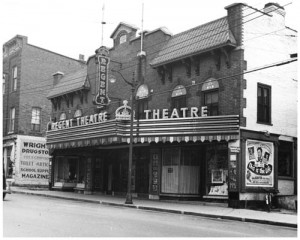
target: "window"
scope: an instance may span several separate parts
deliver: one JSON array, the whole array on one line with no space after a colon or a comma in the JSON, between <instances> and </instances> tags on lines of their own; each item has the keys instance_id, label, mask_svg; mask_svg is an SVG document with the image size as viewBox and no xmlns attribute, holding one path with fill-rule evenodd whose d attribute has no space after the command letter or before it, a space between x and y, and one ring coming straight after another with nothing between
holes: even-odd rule
<instances>
[{"instance_id":1,"label":"window","mask_svg":"<svg viewBox=\"0 0 300 240\"><path fill-rule=\"evenodd\" d=\"M219 90L219 84L217 80L213 78L210 78L204 82L202 86L202 91L204 94L204 100L203 102L204 106L207 106L207 115L210 116L215 116L219 115L219 93L218 88Z\"/></svg>"},{"instance_id":2,"label":"window","mask_svg":"<svg viewBox=\"0 0 300 240\"><path fill-rule=\"evenodd\" d=\"M39 132L40 131L41 121L41 109L39 108L32 108L32 112L31 125L31 130L33 131L35 131Z\"/></svg>"},{"instance_id":3,"label":"window","mask_svg":"<svg viewBox=\"0 0 300 240\"><path fill-rule=\"evenodd\" d=\"M10 114L9 127L9 132L14 132L15 118L15 108L11 108L10 110Z\"/></svg>"},{"instance_id":4,"label":"window","mask_svg":"<svg viewBox=\"0 0 300 240\"><path fill-rule=\"evenodd\" d=\"M3 90L2 88L3 94L5 94L5 88L6 84L5 86L6 78L6 74L3 74L3 81L2 86Z\"/></svg>"},{"instance_id":5,"label":"window","mask_svg":"<svg viewBox=\"0 0 300 240\"><path fill-rule=\"evenodd\" d=\"M64 113L61 113L59 120L60 121L66 120L66 113L62 112Z\"/></svg>"},{"instance_id":6,"label":"window","mask_svg":"<svg viewBox=\"0 0 300 240\"><path fill-rule=\"evenodd\" d=\"M278 160L278 176L287 177L293 177L293 170L292 172L293 166L293 143L291 142L283 141L279 141Z\"/></svg>"},{"instance_id":7,"label":"window","mask_svg":"<svg viewBox=\"0 0 300 240\"><path fill-rule=\"evenodd\" d=\"M82 112L81 109L77 109L74 114L74 118L77 118L82 116Z\"/></svg>"},{"instance_id":8,"label":"window","mask_svg":"<svg viewBox=\"0 0 300 240\"><path fill-rule=\"evenodd\" d=\"M219 96L218 98L219 94L218 91L209 91L204 93L204 105L207 106L207 115L210 116L217 116L218 114Z\"/></svg>"},{"instance_id":9,"label":"window","mask_svg":"<svg viewBox=\"0 0 300 240\"><path fill-rule=\"evenodd\" d=\"M148 101L149 91L147 85L143 84L138 89L136 94L137 104L137 115L138 119L144 119L145 117L144 109L145 110L149 109L148 108Z\"/></svg>"},{"instance_id":10,"label":"window","mask_svg":"<svg viewBox=\"0 0 300 240\"><path fill-rule=\"evenodd\" d=\"M266 85L258 84L257 97L257 122L271 124L271 87Z\"/></svg>"},{"instance_id":11,"label":"window","mask_svg":"<svg viewBox=\"0 0 300 240\"><path fill-rule=\"evenodd\" d=\"M120 38L120 44L125 43L127 40L127 35L125 34L123 35L121 35Z\"/></svg>"},{"instance_id":12,"label":"window","mask_svg":"<svg viewBox=\"0 0 300 240\"><path fill-rule=\"evenodd\" d=\"M186 106L186 90L184 86L183 85L179 85L175 87L172 93L172 109L176 108L177 109L179 114L182 116L182 112L180 110L181 108L185 108Z\"/></svg>"},{"instance_id":13,"label":"window","mask_svg":"<svg viewBox=\"0 0 300 240\"><path fill-rule=\"evenodd\" d=\"M13 67L12 72L12 80L11 91L16 91L17 89L17 67L15 67L17 66Z\"/></svg>"}]
</instances>

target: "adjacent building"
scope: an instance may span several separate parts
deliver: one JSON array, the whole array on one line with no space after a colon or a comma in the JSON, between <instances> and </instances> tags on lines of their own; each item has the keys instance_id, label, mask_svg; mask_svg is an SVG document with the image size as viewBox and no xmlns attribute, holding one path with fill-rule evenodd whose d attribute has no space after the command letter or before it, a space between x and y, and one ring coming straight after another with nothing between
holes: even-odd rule
<instances>
[{"instance_id":1,"label":"adjacent building","mask_svg":"<svg viewBox=\"0 0 300 240\"><path fill-rule=\"evenodd\" d=\"M297 171L297 113L296 46L297 32L285 26L284 19L285 13L284 8L274 3L266 4L262 11L241 3L225 7L228 15L173 36L165 27L137 34L136 26L121 22L111 35L114 44L111 50L101 46L88 60L86 68L63 76L59 74L54 76L54 86L47 97L52 103L52 111L47 133L47 145L51 153L50 179L51 189L74 190L88 194L98 192L109 194L123 194L127 193L128 171L131 170L131 189L134 195L151 199L178 198L228 201L229 206L236 207L264 204L266 192L276 194L279 203L289 208L295 208ZM133 130L133 157L132 168L128 169L130 134L130 119L132 108L134 113Z\"/></svg>"},{"instance_id":2,"label":"adjacent building","mask_svg":"<svg viewBox=\"0 0 300 240\"><path fill-rule=\"evenodd\" d=\"M48 186L49 164L49 151L46 146L46 141L45 136L47 123L50 121L49 116L51 112L51 103L47 100L46 95L53 86L52 75L59 69L66 74L75 70L80 69L85 66L84 61L76 60L30 44L29 45L27 36L18 35L3 44L3 107L3 162L6 175L8 179L11 179L18 185Z\"/></svg>"}]
</instances>

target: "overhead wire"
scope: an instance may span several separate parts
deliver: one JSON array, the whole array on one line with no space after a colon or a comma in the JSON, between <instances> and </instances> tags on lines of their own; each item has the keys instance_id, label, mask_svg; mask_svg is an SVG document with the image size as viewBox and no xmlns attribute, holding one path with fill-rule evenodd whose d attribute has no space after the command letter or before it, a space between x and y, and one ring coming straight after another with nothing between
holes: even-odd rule
<instances>
[{"instance_id":1,"label":"overhead wire","mask_svg":"<svg viewBox=\"0 0 300 240\"><path fill-rule=\"evenodd\" d=\"M297 58L293 59L288 59L281 61L268 64L261 66L256 67L245 71L246 72L241 72L239 73L226 76L215 79L217 81L218 81L239 76L262 70L267 69L273 67L279 67L283 65L289 64L298 60ZM172 92L175 89L168 89L170 90L161 91L153 94L149 94L149 98L151 96L156 96ZM183 86L184 88L188 88L201 85L205 83L203 82L199 83L196 83ZM94 106L87 106L89 107L81 108L82 110L93 109L96 107ZM62 111L56 111L56 113L61 113L66 111L64 110L60 110ZM109 103L119 103L119 101L113 101Z\"/></svg>"},{"instance_id":2,"label":"overhead wire","mask_svg":"<svg viewBox=\"0 0 300 240\"><path fill-rule=\"evenodd\" d=\"M249 19L248 21L241 23L235 26L235 27L248 22L253 21L253 20L263 16L263 14L260 15L254 18ZM225 24L201 34L205 34L212 31L216 31L214 30L223 27L228 24ZM222 31L217 33L206 38L202 39L203 40L207 39L214 36L222 33L229 30L224 30ZM125 70L129 68L132 68L138 66L135 64L130 66L124 67L120 70ZM258 13L255 11L251 13L239 19L242 19L255 13ZM186 42L186 39L185 41L179 42L176 44L169 47L171 47L176 46L174 45L180 44L184 42ZM88 75L92 76L97 74L97 72L95 72L93 73ZM151 46L154 46L163 43L162 41L161 43L157 43L152 45ZM160 52L161 49L155 52L150 54L150 55L154 54L158 52ZM267 35L270 33L266 33L263 35L259 37L261 37L265 35ZM288 3L283 6L286 6L292 3ZM150 45L145 48L146 49L150 48ZM193 37L194 38L200 36L198 35L197 35ZM79 79L83 77L78 77L78 80ZM50 87L53 84L49 84ZM38 89L39 87L35 88L33 89ZM33 90L31 87L30 91ZM274 11L278 9L278 8L274 10L272 11ZM71 80L77 79L77 78L75 78ZM190 41L192 38L189 39ZM26 91L26 88L25 90L22 91ZM177 48L176 51L178 50ZM271 10L270 12L272 12ZM181 34L180 32L179 34ZM255 38L257 38L256 36Z\"/></svg>"},{"instance_id":3,"label":"overhead wire","mask_svg":"<svg viewBox=\"0 0 300 240\"><path fill-rule=\"evenodd\" d=\"M227 26L227 22L226 24L221 25L216 28L215 28L200 34L206 34L210 32L217 30L215 29L224 28L222 27ZM145 50L146 50L153 47L154 46L167 42L165 41L166 40L162 41L161 42L149 45L146 48L145 46ZM254 11L253 12L249 14L238 19L236 20L239 20L256 13L258 12ZM228 30L224 30L206 38L204 39L207 39L214 36L222 33ZM176 45L179 45L187 41L185 39L184 41L180 41L174 45L170 46L172 47ZM195 37L188 39L190 40L194 38L200 36L198 35L193 36ZM48 82L52 79L46 79L45 82ZM158 51L150 54L151 55L156 53L160 51L159 49ZM238 26L242 24L244 23L242 23L235 26L234 27ZM136 63L135 65L129 67L131 67L136 67ZM129 68L128 66L127 68L122 68L122 70ZM76 77L78 78L73 78L75 79L80 78L82 77ZM53 84L49 84L50 87ZM27 84L27 87L30 87L30 85L28 86ZM177 33L175 36L178 35ZM188 30L186 31L191 31L189 30ZM180 33L178 34L183 34L181 33ZM95 73L94 73L92 74L97 74ZM82 76L83 77L86 75ZM73 80L72 78L71 80ZM31 88L30 90L32 90ZM25 89L26 91L26 88Z\"/></svg>"},{"instance_id":4,"label":"overhead wire","mask_svg":"<svg viewBox=\"0 0 300 240\"><path fill-rule=\"evenodd\" d=\"M46 89L42 89L42 91L48 91ZM173 91L173 89L169 91L167 92ZM116 101L116 103L119 103L119 101ZM257 17L253 19L259 18ZM83 77L79 77L77 78L81 78ZM95 74L97 73L92 73ZM253 20L252 18L251 20ZM122 70L124 70L123 68ZM111 103L113 103L112 101ZM88 108L90 108L89 106ZM93 106L92 108L94 108ZM250 21L250 20L249 19L249 21ZM136 65L135 64L135 66L136 66ZM52 85L52 84L51 83L51 85Z\"/></svg>"}]
</instances>

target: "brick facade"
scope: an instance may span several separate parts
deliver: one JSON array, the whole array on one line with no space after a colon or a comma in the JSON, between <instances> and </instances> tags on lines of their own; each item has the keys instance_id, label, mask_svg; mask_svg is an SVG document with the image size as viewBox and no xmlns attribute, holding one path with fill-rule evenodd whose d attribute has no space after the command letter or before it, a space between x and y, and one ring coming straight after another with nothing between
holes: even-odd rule
<instances>
[{"instance_id":1,"label":"brick facade","mask_svg":"<svg viewBox=\"0 0 300 240\"><path fill-rule=\"evenodd\" d=\"M22 47L8 55L5 55L3 59L3 72L7 73L5 85L5 94L3 94L3 133L5 137L8 133L9 117L10 108L14 107L16 108L15 119L15 129L14 134L29 135L45 136L46 125L49 121L49 115L51 111L51 103L45 97L53 85L53 79L52 74L59 70L67 74L81 68L84 63L74 59L31 45L27 43L27 38L19 35L5 44L4 47L16 39L22 41ZM31 121L32 107L37 107L41 109L41 132L31 132ZM11 74L13 66L17 66L18 71L17 90L11 93L12 78Z\"/></svg>"}]
</instances>

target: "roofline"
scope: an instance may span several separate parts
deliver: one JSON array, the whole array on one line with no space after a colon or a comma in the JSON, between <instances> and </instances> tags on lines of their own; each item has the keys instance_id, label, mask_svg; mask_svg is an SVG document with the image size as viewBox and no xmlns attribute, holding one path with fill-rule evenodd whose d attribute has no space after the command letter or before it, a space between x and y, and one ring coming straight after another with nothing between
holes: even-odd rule
<instances>
[{"instance_id":1,"label":"roofline","mask_svg":"<svg viewBox=\"0 0 300 240\"><path fill-rule=\"evenodd\" d=\"M56 55L64 57L78 62L82 64L86 65L86 62L85 61L81 61L81 60L69 57L65 55L60 54L44 48L36 46L31 44L26 44L32 47L34 47L41 50L46 51L50 53L56 54Z\"/></svg>"},{"instance_id":2,"label":"roofline","mask_svg":"<svg viewBox=\"0 0 300 240\"><path fill-rule=\"evenodd\" d=\"M50 100L50 99L64 95L70 93L83 89L90 89L85 87L84 88L84 83L81 87L74 89L73 89L69 91L64 92L59 94L50 95L49 97L49 94L46 98Z\"/></svg>"},{"instance_id":3,"label":"roofline","mask_svg":"<svg viewBox=\"0 0 300 240\"><path fill-rule=\"evenodd\" d=\"M226 46L229 46L236 47L236 45L230 42L227 42L222 44L203 50L195 53L194 51L193 53L184 55L173 59L161 62L156 64L151 64L150 62L150 66L154 68L171 63L178 61L185 58L194 56L211 51L212 50Z\"/></svg>"},{"instance_id":4,"label":"roofline","mask_svg":"<svg viewBox=\"0 0 300 240\"><path fill-rule=\"evenodd\" d=\"M4 46L8 44L14 40L14 39L19 38L26 39L28 42L28 37L27 36L16 34L18 35L16 35L2 45ZM27 41L26 44L28 44Z\"/></svg>"},{"instance_id":5,"label":"roofline","mask_svg":"<svg viewBox=\"0 0 300 240\"><path fill-rule=\"evenodd\" d=\"M145 36L147 36L154 33L158 31L161 31L167 35L172 36L174 35L165 27L160 27L158 28L148 32L146 32ZM140 36L138 36L130 40L130 42L137 40L141 38L141 34ZM165 29L167 30L164 30Z\"/></svg>"},{"instance_id":6,"label":"roofline","mask_svg":"<svg viewBox=\"0 0 300 240\"><path fill-rule=\"evenodd\" d=\"M117 26L113 32L110 36L111 39L119 27L120 25L124 25L132 29L138 30L139 28L135 26L124 22L120 22Z\"/></svg>"},{"instance_id":7,"label":"roofline","mask_svg":"<svg viewBox=\"0 0 300 240\"><path fill-rule=\"evenodd\" d=\"M225 17L221 17L217 19L213 20L209 22L207 22L201 25L199 25L184 31L176 34L171 37L174 38L180 35L196 29L200 27L203 27L216 21L218 21L222 19L227 19L227 16L223 16Z\"/></svg>"}]
</instances>

